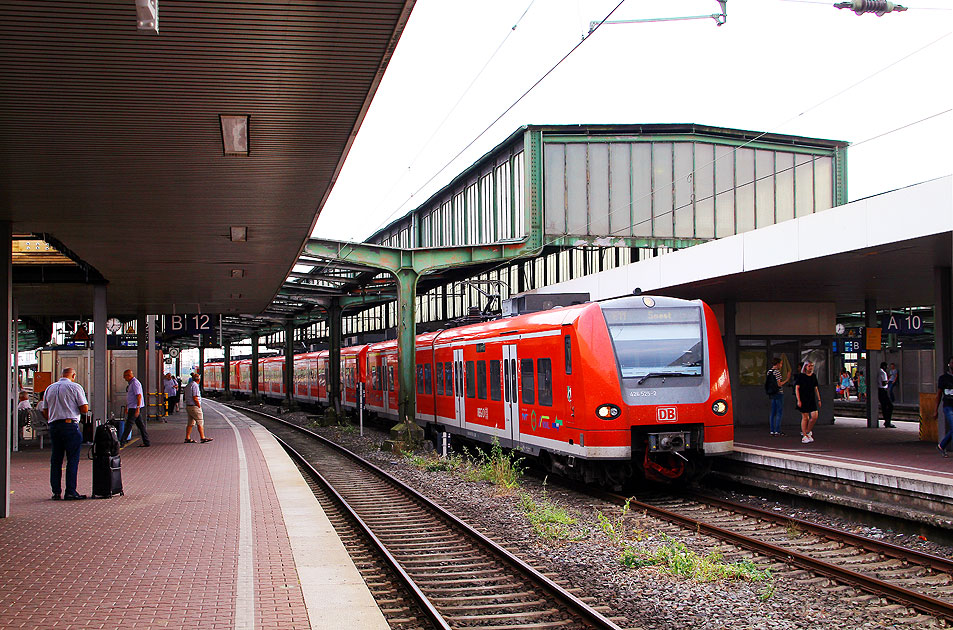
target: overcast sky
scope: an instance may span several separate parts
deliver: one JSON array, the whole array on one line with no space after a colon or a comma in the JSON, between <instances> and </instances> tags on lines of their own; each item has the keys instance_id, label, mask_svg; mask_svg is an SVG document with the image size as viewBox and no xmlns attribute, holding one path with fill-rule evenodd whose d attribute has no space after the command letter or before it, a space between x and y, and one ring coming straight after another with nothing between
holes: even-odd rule
<instances>
[{"instance_id":1,"label":"overcast sky","mask_svg":"<svg viewBox=\"0 0 953 630\"><path fill-rule=\"evenodd\" d=\"M832 4L802 0L728 0L727 23L719 28L713 20L604 25L533 91L456 159L452 160L584 36L591 21L603 20L619 0L417 0L408 24L338 180L316 226L316 237L362 241L385 223L410 211L523 124L634 123L694 123L842 140L859 145L848 149L849 198L853 200L951 173L952 114L948 113L868 142L864 141L950 109L953 98L950 61L953 57L953 0L927 0L905 3L911 10L878 17L832 8ZM665 2L624 1L611 20L704 15L719 12L715 0L669 0ZM506 37L505 43L454 110L455 104Z\"/></svg>"}]
</instances>

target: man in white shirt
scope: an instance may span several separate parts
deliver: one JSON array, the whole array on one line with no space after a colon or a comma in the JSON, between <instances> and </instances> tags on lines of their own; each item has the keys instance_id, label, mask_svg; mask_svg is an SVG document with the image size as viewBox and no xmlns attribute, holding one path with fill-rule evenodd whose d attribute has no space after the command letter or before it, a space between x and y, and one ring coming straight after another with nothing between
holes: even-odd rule
<instances>
[{"instance_id":1,"label":"man in white shirt","mask_svg":"<svg viewBox=\"0 0 953 630\"><path fill-rule=\"evenodd\" d=\"M131 438L133 422L137 426L142 440L140 447L148 447L151 445L146 427L141 414L144 404L143 390L140 382L134 376L132 370L124 370L123 377L127 383L127 416L124 430L124 434L121 438L121 443L124 444Z\"/></svg>"},{"instance_id":2,"label":"man in white shirt","mask_svg":"<svg viewBox=\"0 0 953 630\"><path fill-rule=\"evenodd\" d=\"M878 377L878 397L881 409L885 421L884 428L895 428L892 422L893 404L888 393L889 381L886 362L881 362Z\"/></svg>"},{"instance_id":3,"label":"man in white shirt","mask_svg":"<svg viewBox=\"0 0 953 630\"><path fill-rule=\"evenodd\" d=\"M178 395L175 381L170 373L164 374L163 390L166 395L167 409L167 415L171 416L175 410Z\"/></svg>"},{"instance_id":4,"label":"man in white shirt","mask_svg":"<svg viewBox=\"0 0 953 630\"><path fill-rule=\"evenodd\" d=\"M40 407L48 422L52 447L50 480L53 500L61 500L62 462L65 454L67 460L65 500L76 500L87 499L86 495L79 495L76 490L82 437L79 425L80 416L89 412L89 405L83 388L74 382L76 375L74 368L67 368L63 370L61 379L46 389Z\"/></svg>"}]
</instances>

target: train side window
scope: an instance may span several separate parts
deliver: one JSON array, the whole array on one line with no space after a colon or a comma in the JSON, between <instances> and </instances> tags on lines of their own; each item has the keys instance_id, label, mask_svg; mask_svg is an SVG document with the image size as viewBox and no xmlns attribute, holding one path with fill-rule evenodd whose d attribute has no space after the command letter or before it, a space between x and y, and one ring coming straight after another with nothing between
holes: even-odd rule
<instances>
[{"instance_id":1,"label":"train side window","mask_svg":"<svg viewBox=\"0 0 953 630\"><path fill-rule=\"evenodd\" d=\"M424 379L425 393L429 395L433 395L432 384L431 369L431 365L428 363L423 366Z\"/></svg>"},{"instance_id":2,"label":"train side window","mask_svg":"<svg viewBox=\"0 0 953 630\"><path fill-rule=\"evenodd\" d=\"M501 398L501 362L498 360L490 360L490 399L494 401L499 401Z\"/></svg>"},{"instance_id":3,"label":"train side window","mask_svg":"<svg viewBox=\"0 0 953 630\"><path fill-rule=\"evenodd\" d=\"M487 379L486 364L485 360L477 361L477 398L483 400L487 400Z\"/></svg>"},{"instance_id":4,"label":"train side window","mask_svg":"<svg viewBox=\"0 0 953 630\"><path fill-rule=\"evenodd\" d=\"M395 376L395 369L392 365L388 367L389 373L390 391L396 391L397 387L396 386L397 384Z\"/></svg>"},{"instance_id":5,"label":"train side window","mask_svg":"<svg viewBox=\"0 0 953 630\"><path fill-rule=\"evenodd\" d=\"M453 363L448 361L444 365L445 375L446 391L446 395L453 396Z\"/></svg>"},{"instance_id":6,"label":"train side window","mask_svg":"<svg viewBox=\"0 0 953 630\"><path fill-rule=\"evenodd\" d=\"M444 379L443 362L437 362L435 367L436 377L436 392L439 396L444 394Z\"/></svg>"},{"instance_id":7,"label":"train side window","mask_svg":"<svg viewBox=\"0 0 953 630\"><path fill-rule=\"evenodd\" d=\"M565 361L565 374L572 374L571 344L571 337L568 335L564 335Z\"/></svg>"},{"instance_id":8,"label":"train side window","mask_svg":"<svg viewBox=\"0 0 953 630\"><path fill-rule=\"evenodd\" d=\"M534 364L533 359L520 359L520 366L521 397L524 404L530 405L535 404Z\"/></svg>"},{"instance_id":9,"label":"train side window","mask_svg":"<svg viewBox=\"0 0 953 630\"><path fill-rule=\"evenodd\" d=\"M417 392L423 395L424 391L423 372L423 368L421 365L417 365Z\"/></svg>"},{"instance_id":10,"label":"train side window","mask_svg":"<svg viewBox=\"0 0 953 630\"><path fill-rule=\"evenodd\" d=\"M537 360L537 367L538 401L539 405L551 406L553 402L552 391L552 361L548 358L541 358Z\"/></svg>"},{"instance_id":11,"label":"train side window","mask_svg":"<svg viewBox=\"0 0 953 630\"><path fill-rule=\"evenodd\" d=\"M475 398L475 370L474 361L467 361L465 364L466 390L466 398Z\"/></svg>"},{"instance_id":12,"label":"train side window","mask_svg":"<svg viewBox=\"0 0 953 630\"><path fill-rule=\"evenodd\" d=\"M518 379L517 359L510 359L510 402L518 402L518 387L517 383Z\"/></svg>"}]
</instances>

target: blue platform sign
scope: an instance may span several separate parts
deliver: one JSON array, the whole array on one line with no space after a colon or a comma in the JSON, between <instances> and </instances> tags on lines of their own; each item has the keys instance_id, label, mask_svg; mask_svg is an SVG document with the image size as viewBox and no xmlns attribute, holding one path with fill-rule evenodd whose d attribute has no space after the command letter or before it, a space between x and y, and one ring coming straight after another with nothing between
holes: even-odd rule
<instances>
[{"instance_id":1,"label":"blue platform sign","mask_svg":"<svg viewBox=\"0 0 953 630\"><path fill-rule=\"evenodd\" d=\"M924 328L923 318L919 315L903 313L890 313L882 316L882 329L885 334L918 334L923 332Z\"/></svg>"}]
</instances>

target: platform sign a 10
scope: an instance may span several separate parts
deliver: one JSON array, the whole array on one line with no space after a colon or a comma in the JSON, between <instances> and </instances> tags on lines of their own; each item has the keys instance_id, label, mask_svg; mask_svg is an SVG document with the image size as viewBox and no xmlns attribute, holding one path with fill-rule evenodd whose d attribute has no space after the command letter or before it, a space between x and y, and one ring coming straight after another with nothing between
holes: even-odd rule
<instances>
[{"instance_id":1,"label":"platform sign a 10","mask_svg":"<svg viewBox=\"0 0 953 630\"><path fill-rule=\"evenodd\" d=\"M882 329L885 334L918 334L923 332L924 324L922 317L920 315L904 313L889 313L882 316Z\"/></svg>"},{"instance_id":2,"label":"platform sign a 10","mask_svg":"<svg viewBox=\"0 0 953 630\"><path fill-rule=\"evenodd\" d=\"M216 333L220 324L221 319L221 315L199 314L180 314L176 315L163 315L163 333L171 335L210 335Z\"/></svg>"}]
</instances>

